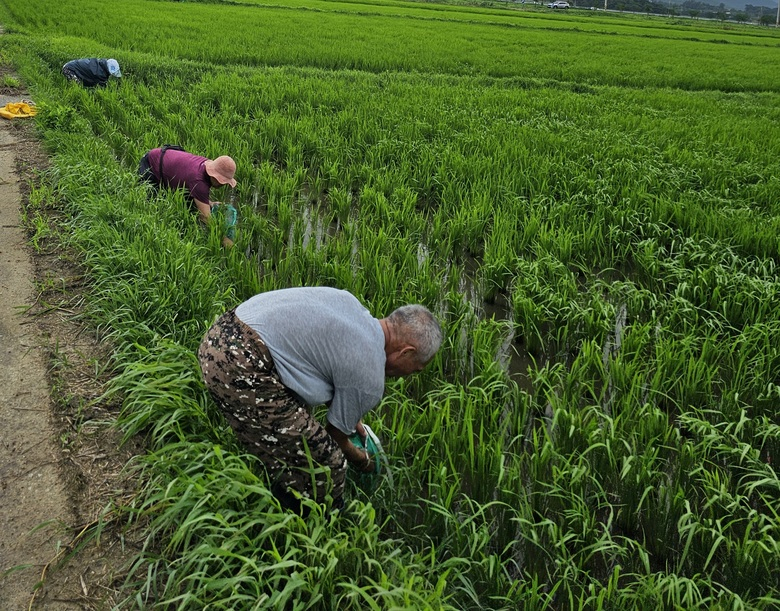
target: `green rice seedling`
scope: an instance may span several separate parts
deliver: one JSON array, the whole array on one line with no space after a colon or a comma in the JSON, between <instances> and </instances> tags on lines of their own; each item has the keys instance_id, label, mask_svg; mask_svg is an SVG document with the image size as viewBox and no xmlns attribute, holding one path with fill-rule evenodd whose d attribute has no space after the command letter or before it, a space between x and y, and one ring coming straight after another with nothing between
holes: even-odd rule
<instances>
[{"instance_id":1,"label":"green rice seedling","mask_svg":"<svg viewBox=\"0 0 780 611\"><path fill-rule=\"evenodd\" d=\"M13 51L41 109L37 123L55 159L46 187L67 218L68 239L81 255L91 288L88 317L116 346L112 392L123 399L122 430L148 435L155 451L141 460L143 487L124 515L150 527L127 584L125 607L238 608L771 608L777 598L777 391L777 171L776 85L769 72L776 34L608 15L557 16L476 7L302 0L271 8L247 0L226 8L203 3L163 6L151 17L141 0L112 7L112 30L101 27L105 7L83 0L78 9L90 19L55 19L64 8L47 0L19 12L16 0L0 5L7 30L0 46ZM279 509L253 459L239 453L202 386L192 353L213 317L256 292L301 284L325 284L351 290L379 316L410 300L427 304L445 321L446 342L429 369L411 379L392 382L370 422L386 441L394 485L382 482L371 496L353 486L346 509L333 517L314 504L307 522ZM179 195L151 198L136 185L135 168L142 152L167 141L206 155L230 153L239 165L234 203L243 213L234 250L222 251L218 223L202 229ZM97 92L68 86L58 73L65 60L86 52L121 59L124 81ZM507 344L515 342L524 359L521 382L507 370ZM530 55L512 43L519 35L539 52ZM311 32L305 43L288 40L290 30ZM596 39L606 44L598 57L586 52ZM687 61L657 64L672 51ZM557 62L564 41L572 62Z\"/></svg>"},{"instance_id":2,"label":"green rice seedling","mask_svg":"<svg viewBox=\"0 0 780 611\"><path fill-rule=\"evenodd\" d=\"M669 408L683 410L692 405L711 405L715 399L714 382L717 378L717 362L713 362L716 354L716 340L713 333L708 333L709 337L703 335L695 340L691 337L678 341L671 338L660 340L657 345L657 368L653 375L649 388L651 393L656 393L666 401L671 401ZM714 355L708 359L708 353Z\"/></svg>"},{"instance_id":3,"label":"green rice seedling","mask_svg":"<svg viewBox=\"0 0 780 611\"><path fill-rule=\"evenodd\" d=\"M140 433L147 434L150 447L156 448L172 441L184 441L195 432L200 436L223 431L226 427L206 396L200 377L200 371L193 352L171 342L162 342L155 350L139 349L138 360L113 379L108 390L109 396L121 394L123 406L119 421L126 439Z\"/></svg>"},{"instance_id":4,"label":"green rice seedling","mask_svg":"<svg viewBox=\"0 0 780 611\"><path fill-rule=\"evenodd\" d=\"M484 296L485 301L492 302L496 299L496 295L507 291L514 273L514 263L516 255L512 247L513 239L516 228L516 221L511 218L507 221L498 216L494 222L493 228L485 247L484 255L480 269L483 284L486 288Z\"/></svg>"},{"instance_id":5,"label":"green rice seedling","mask_svg":"<svg viewBox=\"0 0 780 611\"><path fill-rule=\"evenodd\" d=\"M564 266L551 258L546 258L535 261L524 260L518 261L518 274L515 279L511 300L515 311L515 320L519 326L521 335L528 346L529 352L536 353L539 345L547 345L550 352L566 344L569 328L561 323L565 320L566 312L577 298L578 290L573 274ZM555 334L554 342L550 342L548 336L552 330Z\"/></svg>"},{"instance_id":6,"label":"green rice seedling","mask_svg":"<svg viewBox=\"0 0 780 611\"><path fill-rule=\"evenodd\" d=\"M156 510L152 533L173 529L171 541L175 548L169 548L158 561L151 556L136 565L137 571L154 568L160 588L158 600L191 604L213 603L243 606L243 601L272 606L296 603L304 608L321 605L354 608L368 592L380 600L421 601L421 608L443 608L434 602L442 594L439 587L431 599L407 587L392 587L388 577L397 571L409 575L423 567L408 558L404 562L397 554L382 567L367 556L393 543L376 541L377 526L370 510L351 504L342 518L332 514L329 527L309 526L299 518L279 510L266 488L260 484L241 458L216 446L210 448L181 444L171 444L162 448L155 458L158 474L166 471L160 465L176 466L176 454L185 453L189 466L183 471L172 471L169 484L161 486L166 496L152 496L136 510L142 511L163 505L164 511ZM166 574L172 578L177 574L183 574L182 590L175 589L175 581L161 579ZM332 537L333 528L339 523L352 534ZM356 591L353 580L375 584L375 588L363 586ZM425 583L425 577L412 577L410 583ZM196 492L198 488L213 491L204 497ZM293 560L289 553L304 554L300 561Z\"/></svg>"}]
</instances>

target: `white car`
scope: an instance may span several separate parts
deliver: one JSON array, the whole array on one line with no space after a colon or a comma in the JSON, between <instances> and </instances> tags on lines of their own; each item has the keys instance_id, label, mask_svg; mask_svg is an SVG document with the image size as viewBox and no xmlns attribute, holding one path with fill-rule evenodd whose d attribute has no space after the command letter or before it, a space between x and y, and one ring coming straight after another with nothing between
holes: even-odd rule
<instances>
[{"instance_id":1,"label":"white car","mask_svg":"<svg viewBox=\"0 0 780 611\"><path fill-rule=\"evenodd\" d=\"M548 8L557 9L566 9L570 8L570 4L568 2L564 1L555 1L548 4L547 5Z\"/></svg>"}]
</instances>

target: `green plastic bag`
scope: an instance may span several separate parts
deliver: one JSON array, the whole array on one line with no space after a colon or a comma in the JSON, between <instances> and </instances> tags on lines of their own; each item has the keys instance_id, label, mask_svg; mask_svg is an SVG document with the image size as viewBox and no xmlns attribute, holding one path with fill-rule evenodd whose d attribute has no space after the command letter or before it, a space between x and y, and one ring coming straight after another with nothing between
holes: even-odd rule
<instances>
[{"instance_id":1,"label":"green plastic bag","mask_svg":"<svg viewBox=\"0 0 780 611\"><path fill-rule=\"evenodd\" d=\"M216 203L211 206L211 213L215 216L224 216L224 225L226 229L225 234L231 241L235 241L236 232L235 229L238 218L238 213L236 207L229 203L226 204Z\"/></svg>"},{"instance_id":2,"label":"green plastic bag","mask_svg":"<svg viewBox=\"0 0 780 611\"><path fill-rule=\"evenodd\" d=\"M379 483L384 467L384 473L392 482L387 459L379 439L370 427L364 424L364 427L367 434L365 445L357 432L350 436L350 441L359 448L363 449L367 449L374 462L374 468L373 472L368 473L360 472L350 468L349 472L354 476L355 481L362 487L371 490L375 488Z\"/></svg>"}]
</instances>

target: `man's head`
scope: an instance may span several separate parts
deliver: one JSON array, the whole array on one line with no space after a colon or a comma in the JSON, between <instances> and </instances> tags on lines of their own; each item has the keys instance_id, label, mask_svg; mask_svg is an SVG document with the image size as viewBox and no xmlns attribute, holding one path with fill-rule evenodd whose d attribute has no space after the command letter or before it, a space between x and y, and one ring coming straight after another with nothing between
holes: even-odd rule
<instances>
[{"instance_id":1,"label":"man's head","mask_svg":"<svg viewBox=\"0 0 780 611\"><path fill-rule=\"evenodd\" d=\"M205 163L205 168L208 175L213 179L212 182L216 181L220 186L229 185L233 188L237 185L234 177L236 170L236 165L233 159L228 156L220 156L213 160L207 160Z\"/></svg>"},{"instance_id":2,"label":"man's head","mask_svg":"<svg viewBox=\"0 0 780 611\"><path fill-rule=\"evenodd\" d=\"M381 321L385 333L386 375L392 377L406 376L422 370L430 361L439 349L443 340L443 334L440 324L428 309L421 305L413 304L400 307L394 311L386 318Z\"/></svg>"}]
</instances>

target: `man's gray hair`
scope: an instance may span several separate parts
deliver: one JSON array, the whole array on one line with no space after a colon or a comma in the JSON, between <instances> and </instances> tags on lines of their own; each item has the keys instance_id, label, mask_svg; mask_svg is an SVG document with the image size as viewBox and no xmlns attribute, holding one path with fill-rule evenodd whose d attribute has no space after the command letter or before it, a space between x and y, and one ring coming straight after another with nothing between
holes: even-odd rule
<instances>
[{"instance_id":1,"label":"man's gray hair","mask_svg":"<svg viewBox=\"0 0 780 611\"><path fill-rule=\"evenodd\" d=\"M419 363L426 363L431 360L440 347L443 340L443 333L439 322L426 307L418 304L410 304L396 308L387 318L388 322L398 329L398 333L406 341L415 346L418 354Z\"/></svg>"}]
</instances>

